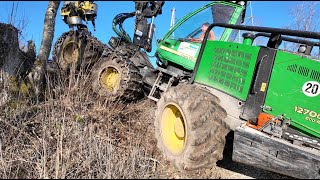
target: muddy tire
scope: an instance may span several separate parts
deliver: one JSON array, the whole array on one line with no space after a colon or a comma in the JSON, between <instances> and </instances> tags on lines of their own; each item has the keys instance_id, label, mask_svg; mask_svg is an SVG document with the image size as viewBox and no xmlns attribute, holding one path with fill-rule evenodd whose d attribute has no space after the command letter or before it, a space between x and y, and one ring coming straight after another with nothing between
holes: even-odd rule
<instances>
[{"instance_id":1,"label":"muddy tire","mask_svg":"<svg viewBox=\"0 0 320 180\"><path fill-rule=\"evenodd\" d=\"M135 67L133 63L130 61L114 54L106 56L104 55L94 66L92 72L91 78L92 82L92 88L95 93L98 93L100 97L105 98L112 101L118 100L125 101L133 101L139 99L143 97L143 89L142 78L139 73L139 69Z\"/></svg>"},{"instance_id":2,"label":"muddy tire","mask_svg":"<svg viewBox=\"0 0 320 180\"><path fill-rule=\"evenodd\" d=\"M170 88L168 91L163 94L157 104L157 109L155 113L156 118L154 123L155 129L155 134L157 141L157 146L162 152L166 159L172 162L179 170L186 171L190 171L205 168L211 168L216 165L216 161L223 159L223 152L225 144L225 137L230 130L226 123L223 120L227 115L226 111L218 104L220 102L218 98L200 88L195 85L178 85L180 86Z\"/></svg>"},{"instance_id":3,"label":"muddy tire","mask_svg":"<svg viewBox=\"0 0 320 180\"><path fill-rule=\"evenodd\" d=\"M64 72L68 72L73 63L76 71L80 70L81 67L84 73L88 73L91 69L94 64L100 59L104 51L111 51L110 47L103 43L99 41L96 37L92 36L90 32L86 30L78 30L76 31L70 31L62 34L57 40L54 46L52 56L52 61ZM74 33L76 33L76 37L74 37Z\"/></svg>"},{"instance_id":4,"label":"muddy tire","mask_svg":"<svg viewBox=\"0 0 320 180\"><path fill-rule=\"evenodd\" d=\"M86 38L79 38L79 31L75 31L73 32L68 32L67 34L63 34L59 39L58 37L57 44L60 40L60 45L59 43L56 47L56 44L53 50L54 54L52 59L63 72L67 72L71 67L72 63L74 63L76 69L79 69L82 62L81 61L83 57L84 51L85 53L85 48L87 44ZM76 33L76 39L74 39L73 34Z\"/></svg>"}]
</instances>

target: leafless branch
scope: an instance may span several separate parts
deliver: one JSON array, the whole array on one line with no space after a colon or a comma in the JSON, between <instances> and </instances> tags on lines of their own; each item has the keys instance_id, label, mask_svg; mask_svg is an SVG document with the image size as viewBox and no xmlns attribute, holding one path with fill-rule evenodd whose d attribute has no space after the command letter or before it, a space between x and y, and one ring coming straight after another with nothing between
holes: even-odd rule
<instances>
[{"instance_id":1,"label":"leafless branch","mask_svg":"<svg viewBox=\"0 0 320 180\"><path fill-rule=\"evenodd\" d=\"M319 29L320 21L319 23L320 13L319 8L316 6L319 5L319 2L312 1L306 2L308 1L304 2L301 2L294 6L289 10L289 14L292 18L292 21L286 26L284 28L297 30L308 31L319 32L318 27ZM295 52L299 49L299 44L296 43L284 42L284 49L289 51L293 51ZM318 56L318 53L313 52L312 51L311 56Z\"/></svg>"},{"instance_id":2,"label":"leafless branch","mask_svg":"<svg viewBox=\"0 0 320 180\"><path fill-rule=\"evenodd\" d=\"M20 47L26 46L27 40L26 41L28 33L25 31L29 23L29 19L28 18L25 14L25 12L23 9L23 13L19 6L19 2L12 2L12 4L10 8L10 14L8 11L8 21L7 23L14 26L15 27L19 30L18 37L21 45Z\"/></svg>"}]
</instances>

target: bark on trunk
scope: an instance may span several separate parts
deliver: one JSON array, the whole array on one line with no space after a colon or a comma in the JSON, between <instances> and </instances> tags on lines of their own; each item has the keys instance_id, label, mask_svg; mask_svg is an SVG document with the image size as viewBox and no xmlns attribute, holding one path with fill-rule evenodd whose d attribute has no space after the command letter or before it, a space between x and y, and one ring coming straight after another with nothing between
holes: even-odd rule
<instances>
[{"instance_id":1,"label":"bark on trunk","mask_svg":"<svg viewBox=\"0 0 320 180\"><path fill-rule=\"evenodd\" d=\"M25 76L26 74L31 68L35 60L35 46L33 42L28 40L28 44L27 51L23 51L19 48L18 33L18 29L11 25L7 24L0 23L0 69L6 74L17 78Z\"/></svg>"},{"instance_id":2,"label":"bark on trunk","mask_svg":"<svg viewBox=\"0 0 320 180\"><path fill-rule=\"evenodd\" d=\"M35 47L34 43L32 41L28 41L27 51L23 51L19 48L18 33L18 29L11 25L7 24L0 23L0 107L4 103L11 99L12 94L19 93L21 89L19 84L23 82L27 74L30 72L36 58Z\"/></svg>"},{"instance_id":3,"label":"bark on trunk","mask_svg":"<svg viewBox=\"0 0 320 180\"><path fill-rule=\"evenodd\" d=\"M45 16L44 23L43 33L41 45L39 51L38 58L40 62L41 60L42 65L40 77L40 84L44 85L45 83L45 75L47 64L47 63L51 49L53 39L54 35L55 26L55 22L57 11L59 7L61 1L49 1ZM42 89L45 87L41 87Z\"/></svg>"}]
</instances>

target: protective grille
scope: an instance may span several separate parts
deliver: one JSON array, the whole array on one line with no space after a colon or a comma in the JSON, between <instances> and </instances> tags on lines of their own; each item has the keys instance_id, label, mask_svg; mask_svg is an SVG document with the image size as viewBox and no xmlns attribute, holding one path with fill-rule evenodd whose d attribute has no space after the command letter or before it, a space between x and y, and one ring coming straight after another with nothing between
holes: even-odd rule
<instances>
[{"instance_id":1,"label":"protective grille","mask_svg":"<svg viewBox=\"0 0 320 180\"><path fill-rule=\"evenodd\" d=\"M300 65L298 72L299 74L304 76L308 77L309 73L309 69L305 67L301 66Z\"/></svg>"},{"instance_id":2,"label":"protective grille","mask_svg":"<svg viewBox=\"0 0 320 180\"><path fill-rule=\"evenodd\" d=\"M250 64L251 57L252 55L248 53L241 51L237 50L233 50L222 48L215 48L214 51L215 56L214 54L212 61L212 70L211 68L212 76L212 80L224 86L239 92L242 93L244 86L247 74L248 69Z\"/></svg>"},{"instance_id":3,"label":"protective grille","mask_svg":"<svg viewBox=\"0 0 320 180\"><path fill-rule=\"evenodd\" d=\"M310 79L311 77L312 79L320 81L320 72L318 71L312 70L310 75Z\"/></svg>"},{"instance_id":4,"label":"protective grille","mask_svg":"<svg viewBox=\"0 0 320 180\"><path fill-rule=\"evenodd\" d=\"M293 65L289 65L287 68L288 71L300 74L301 75L306 77L310 77L310 78L315 80L320 81L320 72L315 70L310 69L302 66L300 66L296 64L291 64Z\"/></svg>"},{"instance_id":5,"label":"protective grille","mask_svg":"<svg viewBox=\"0 0 320 180\"><path fill-rule=\"evenodd\" d=\"M298 65L296 64L294 64L289 66L288 65L287 70L288 70L292 72L296 72L298 67Z\"/></svg>"}]
</instances>

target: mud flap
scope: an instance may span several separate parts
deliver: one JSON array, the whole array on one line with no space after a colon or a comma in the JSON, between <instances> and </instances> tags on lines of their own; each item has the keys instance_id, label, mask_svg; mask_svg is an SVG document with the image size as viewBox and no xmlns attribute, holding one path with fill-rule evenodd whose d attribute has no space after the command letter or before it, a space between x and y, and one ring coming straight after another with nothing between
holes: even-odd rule
<instances>
[{"instance_id":1,"label":"mud flap","mask_svg":"<svg viewBox=\"0 0 320 180\"><path fill-rule=\"evenodd\" d=\"M320 151L318 150L294 145L287 141L286 140L274 137L271 137L261 132L245 126L246 127L236 127L234 134L233 153L232 157L233 161L234 161L275 172L289 176L297 178L320 179Z\"/></svg>"}]
</instances>

